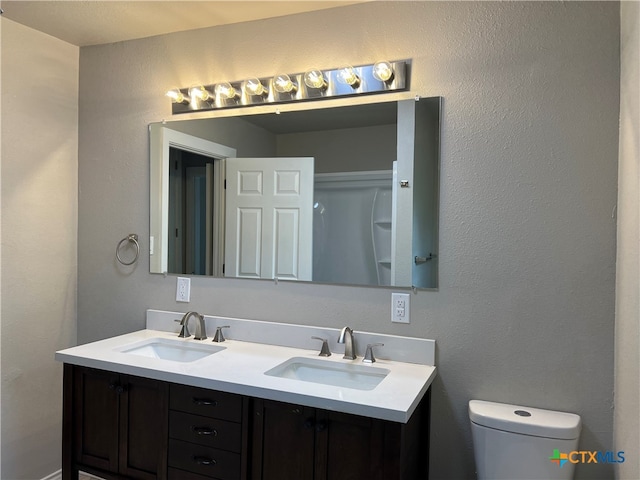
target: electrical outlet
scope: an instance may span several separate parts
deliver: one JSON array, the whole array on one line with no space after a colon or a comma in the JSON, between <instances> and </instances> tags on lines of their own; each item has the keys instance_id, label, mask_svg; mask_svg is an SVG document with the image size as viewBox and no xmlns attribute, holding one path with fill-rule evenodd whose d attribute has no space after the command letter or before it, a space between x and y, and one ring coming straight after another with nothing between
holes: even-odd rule
<instances>
[{"instance_id":1,"label":"electrical outlet","mask_svg":"<svg viewBox=\"0 0 640 480\"><path fill-rule=\"evenodd\" d=\"M391 318L392 323L410 323L410 294L398 293L392 293Z\"/></svg>"},{"instance_id":2,"label":"electrical outlet","mask_svg":"<svg viewBox=\"0 0 640 480\"><path fill-rule=\"evenodd\" d=\"M190 302L190 278L186 277L177 277L176 302Z\"/></svg>"}]
</instances>

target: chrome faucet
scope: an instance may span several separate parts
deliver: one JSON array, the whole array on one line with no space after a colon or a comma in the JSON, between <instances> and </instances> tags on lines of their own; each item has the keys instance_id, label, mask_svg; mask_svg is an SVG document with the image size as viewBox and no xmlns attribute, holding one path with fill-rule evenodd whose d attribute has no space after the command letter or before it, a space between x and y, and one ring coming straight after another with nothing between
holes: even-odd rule
<instances>
[{"instance_id":1,"label":"chrome faucet","mask_svg":"<svg viewBox=\"0 0 640 480\"><path fill-rule=\"evenodd\" d=\"M188 327L188 320L194 315L199 321L197 325L196 336L195 334L194 339L199 340L203 340L207 339L204 318L204 316L194 311L190 311L185 314L179 322L182 327L180 332L179 337L183 338L187 338L191 336Z\"/></svg>"},{"instance_id":2,"label":"chrome faucet","mask_svg":"<svg viewBox=\"0 0 640 480\"><path fill-rule=\"evenodd\" d=\"M341 344L344 343L345 345L345 352L343 358L352 360L356 359L356 351L354 338L353 334L354 334L353 330L347 326L342 329L337 343Z\"/></svg>"}]
</instances>

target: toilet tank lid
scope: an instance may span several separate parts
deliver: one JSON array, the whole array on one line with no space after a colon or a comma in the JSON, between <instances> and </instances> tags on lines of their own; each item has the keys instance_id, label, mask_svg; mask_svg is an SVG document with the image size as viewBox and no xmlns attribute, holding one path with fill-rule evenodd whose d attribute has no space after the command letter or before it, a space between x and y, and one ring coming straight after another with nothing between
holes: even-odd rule
<instances>
[{"instance_id":1,"label":"toilet tank lid","mask_svg":"<svg viewBox=\"0 0 640 480\"><path fill-rule=\"evenodd\" d=\"M469 415L472 422L479 425L508 432L548 438L563 439L575 439L579 437L581 426L580 416L571 413L559 412L522 406L489 402L478 400L470 400L469 405Z\"/></svg>"}]
</instances>

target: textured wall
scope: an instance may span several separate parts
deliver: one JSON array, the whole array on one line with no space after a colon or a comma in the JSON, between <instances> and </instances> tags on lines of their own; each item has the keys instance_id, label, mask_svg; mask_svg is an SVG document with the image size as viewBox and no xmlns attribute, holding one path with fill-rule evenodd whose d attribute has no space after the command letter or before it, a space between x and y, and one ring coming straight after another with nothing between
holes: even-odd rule
<instances>
[{"instance_id":1,"label":"textured wall","mask_svg":"<svg viewBox=\"0 0 640 480\"><path fill-rule=\"evenodd\" d=\"M640 459L637 454L640 450L640 356L639 352L640 332L640 162L640 80L639 70L640 46L640 2L621 2L621 79L618 220L616 299L616 339L615 346L616 368L615 392L616 404L614 420L615 448L627 452L627 460L621 465L616 478L633 480L640 478Z\"/></svg>"},{"instance_id":2,"label":"textured wall","mask_svg":"<svg viewBox=\"0 0 640 480\"><path fill-rule=\"evenodd\" d=\"M338 9L149 38L141 40L80 49L78 337L82 343L144 327L144 310L150 307L336 327L348 324L357 329L437 339L439 376L433 387L432 478L472 478L474 469L466 402L474 398L578 412L585 420L580 445L588 450L612 449L615 222L611 214L616 201L619 94L619 4L612 2L372 2ZM382 289L198 278L192 279L192 303L175 304L175 278L149 274L146 255L134 268L119 267L113 255L117 242L131 231L148 236L148 124L170 117L170 106L163 94L169 87L303 71L312 64L323 67L374 62L379 58L412 59L412 94L444 97L442 140L439 291L420 291L411 298L412 324L392 325L389 320L390 291ZM578 478L605 478L613 475L609 466L579 465Z\"/></svg>"},{"instance_id":3,"label":"textured wall","mask_svg":"<svg viewBox=\"0 0 640 480\"><path fill-rule=\"evenodd\" d=\"M34 479L41 478L60 468L62 418L62 366L54 360L54 351L76 344L77 223L78 115L78 84L79 48L2 18L1 56L2 60L2 186L2 292L2 332L1 347L2 379L2 462L0 479Z\"/></svg>"}]
</instances>

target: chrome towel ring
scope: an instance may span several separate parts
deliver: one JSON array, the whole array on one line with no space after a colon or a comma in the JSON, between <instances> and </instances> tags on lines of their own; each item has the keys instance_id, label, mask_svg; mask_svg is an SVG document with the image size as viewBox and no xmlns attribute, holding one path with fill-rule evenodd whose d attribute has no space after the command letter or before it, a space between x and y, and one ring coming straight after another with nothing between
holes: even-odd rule
<instances>
[{"instance_id":1,"label":"chrome towel ring","mask_svg":"<svg viewBox=\"0 0 640 480\"><path fill-rule=\"evenodd\" d=\"M138 260L140 251L140 246L138 242L138 234L130 234L121 240L118 244L116 250L116 257L119 263L126 266L132 265L134 263ZM130 242L134 244L136 252L134 257L132 261L128 262L123 261L123 260L120 256L120 250L125 242Z\"/></svg>"}]
</instances>

